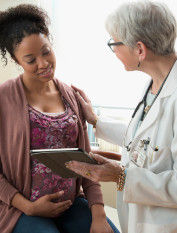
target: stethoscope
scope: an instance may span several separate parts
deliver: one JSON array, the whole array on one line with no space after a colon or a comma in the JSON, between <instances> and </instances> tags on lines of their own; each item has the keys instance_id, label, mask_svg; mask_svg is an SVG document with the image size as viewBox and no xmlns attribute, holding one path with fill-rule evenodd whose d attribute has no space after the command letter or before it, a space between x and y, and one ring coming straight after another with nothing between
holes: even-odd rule
<instances>
[{"instance_id":1,"label":"stethoscope","mask_svg":"<svg viewBox=\"0 0 177 233\"><path fill-rule=\"evenodd\" d=\"M142 104L143 104L143 111L140 119L141 123L144 119L146 113L145 109L146 105L146 101L148 93L152 85L153 81L154 80L151 80L149 85L142 99L138 104L135 109L132 115L131 121L130 122L127 128L124 139L124 143L123 143L125 148L126 148L127 151L130 151L131 149L132 140L128 145L125 145L125 141L127 134L129 126L131 123L137 112ZM168 74L164 80L157 93L155 96L155 97L150 107L151 107L159 95L168 77L171 70L171 68ZM146 140L147 139L141 140L146 151L147 147L147 146L150 142L150 138L149 138Z\"/></svg>"},{"instance_id":2,"label":"stethoscope","mask_svg":"<svg viewBox=\"0 0 177 233\"><path fill-rule=\"evenodd\" d=\"M132 115L132 119L134 118L142 103L143 104L144 104L143 112L141 117L140 121L143 121L146 111L145 112L146 102L147 96L150 89L152 85L153 81L152 79L146 91L144 97L143 95L143 99L139 102L134 111ZM152 102L150 107L151 107L159 95L169 75L173 66L172 66L166 77L160 87L153 101L154 102Z\"/></svg>"},{"instance_id":3,"label":"stethoscope","mask_svg":"<svg viewBox=\"0 0 177 233\"><path fill-rule=\"evenodd\" d=\"M124 137L123 144L127 151L128 152L130 152L131 148L132 141L129 142L127 146L125 143L125 142L128 130L131 123L137 112L142 104L144 105L142 114L140 120L141 122L144 118L145 112L144 110L146 105L146 101L148 93L152 85L153 81L151 80L147 89L142 99L138 104L135 109L133 113L130 121L128 126ZM148 138L148 142L145 142L146 145L148 145L150 141L149 140Z\"/></svg>"},{"instance_id":4,"label":"stethoscope","mask_svg":"<svg viewBox=\"0 0 177 233\"><path fill-rule=\"evenodd\" d=\"M142 104L144 105L143 112L141 116L140 121L143 121L145 113L144 109L145 110L147 96L150 89L152 85L153 82L152 79L144 95L142 100L139 102L134 111L132 115L132 120L134 118L137 112ZM154 99L153 104L155 100L160 92L158 92Z\"/></svg>"}]
</instances>

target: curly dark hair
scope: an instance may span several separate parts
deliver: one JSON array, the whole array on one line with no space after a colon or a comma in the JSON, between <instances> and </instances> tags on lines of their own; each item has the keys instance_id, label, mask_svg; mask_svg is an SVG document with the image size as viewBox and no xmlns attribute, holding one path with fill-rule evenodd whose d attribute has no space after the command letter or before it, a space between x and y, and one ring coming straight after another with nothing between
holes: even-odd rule
<instances>
[{"instance_id":1,"label":"curly dark hair","mask_svg":"<svg viewBox=\"0 0 177 233\"><path fill-rule=\"evenodd\" d=\"M47 14L43 9L31 4L21 4L17 6L9 8L5 11L1 11L0 14L0 51L2 58L2 59L5 63L6 66L7 64L7 60L6 53L9 52L9 53L13 59L15 59L14 52L15 47L23 40L23 38L32 34L37 34L41 33L47 36L48 37L49 36L49 32L48 25L50 22L49 18Z\"/></svg>"}]
</instances>

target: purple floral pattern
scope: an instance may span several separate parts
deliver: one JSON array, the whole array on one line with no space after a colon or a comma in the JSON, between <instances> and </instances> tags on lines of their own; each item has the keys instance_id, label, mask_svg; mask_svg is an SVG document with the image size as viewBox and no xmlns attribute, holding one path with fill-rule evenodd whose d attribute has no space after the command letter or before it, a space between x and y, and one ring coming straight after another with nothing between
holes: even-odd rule
<instances>
[{"instance_id":1,"label":"purple floral pattern","mask_svg":"<svg viewBox=\"0 0 177 233\"><path fill-rule=\"evenodd\" d=\"M31 149L46 149L50 148L54 149L59 148L73 148L77 147L78 129L78 121L76 116L64 98L63 100L66 109L65 112L59 115L55 116L48 115L40 112L28 105L30 121L30 135ZM56 201L60 201L69 200L74 201L75 196L76 192L76 178L71 178L67 179L55 174L47 167L44 164L40 163L35 159L31 159L31 168L32 180L31 195L30 200L34 201L43 196L47 194L51 194L59 191L64 190L64 195Z\"/></svg>"}]
</instances>

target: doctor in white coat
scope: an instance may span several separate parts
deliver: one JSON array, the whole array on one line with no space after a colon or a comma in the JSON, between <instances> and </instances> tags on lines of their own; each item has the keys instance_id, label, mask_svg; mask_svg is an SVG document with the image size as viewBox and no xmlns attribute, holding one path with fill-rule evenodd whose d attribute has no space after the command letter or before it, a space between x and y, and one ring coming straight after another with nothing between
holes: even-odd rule
<instances>
[{"instance_id":1,"label":"doctor in white coat","mask_svg":"<svg viewBox=\"0 0 177 233\"><path fill-rule=\"evenodd\" d=\"M113 39L108 44L116 55L122 62L127 71L139 70L150 75L151 81L147 87L141 101L138 105L128 126L121 122L96 116L93 111L89 100L81 89L74 87L77 97L81 104L87 121L96 126L96 136L123 147L122 156L122 166L112 160L107 159L97 155L92 155L99 163L99 165L93 165L72 161L67 166L67 167L88 178L95 181L115 181L118 185L118 189L117 198L118 202L117 207L122 233L177 233L177 68L176 55L174 49L174 45L176 37L176 23L175 19L167 7L157 2L143 1L124 4L109 16L106 22L107 29Z\"/></svg>"}]
</instances>

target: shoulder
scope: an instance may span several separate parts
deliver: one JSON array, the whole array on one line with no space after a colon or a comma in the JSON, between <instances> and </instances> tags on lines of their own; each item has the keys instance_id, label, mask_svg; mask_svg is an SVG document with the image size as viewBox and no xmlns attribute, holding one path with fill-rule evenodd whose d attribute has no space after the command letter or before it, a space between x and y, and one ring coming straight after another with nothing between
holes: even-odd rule
<instances>
[{"instance_id":1,"label":"shoulder","mask_svg":"<svg viewBox=\"0 0 177 233\"><path fill-rule=\"evenodd\" d=\"M69 95L74 97L75 95L74 96L74 91L71 87L66 84L62 82L61 83L61 84L63 88L68 94Z\"/></svg>"},{"instance_id":2,"label":"shoulder","mask_svg":"<svg viewBox=\"0 0 177 233\"><path fill-rule=\"evenodd\" d=\"M3 92L3 94L6 93L10 92L10 91L18 86L18 84L20 77L18 77L14 79L10 79L6 81L0 85L0 96Z\"/></svg>"},{"instance_id":3,"label":"shoulder","mask_svg":"<svg viewBox=\"0 0 177 233\"><path fill-rule=\"evenodd\" d=\"M14 84L15 83L13 79L11 79L6 81L0 85L0 93L10 90L8 89L11 88Z\"/></svg>"},{"instance_id":4,"label":"shoulder","mask_svg":"<svg viewBox=\"0 0 177 233\"><path fill-rule=\"evenodd\" d=\"M54 80L58 87L61 93L61 94L75 110L83 121L85 120L83 116L82 108L81 107L74 90L71 87L57 79L54 79Z\"/></svg>"},{"instance_id":5,"label":"shoulder","mask_svg":"<svg viewBox=\"0 0 177 233\"><path fill-rule=\"evenodd\" d=\"M164 113L165 114L171 118L171 117L176 118L177 116L177 87L176 90L172 91L174 92L169 95L162 98L162 109Z\"/></svg>"},{"instance_id":6,"label":"shoulder","mask_svg":"<svg viewBox=\"0 0 177 233\"><path fill-rule=\"evenodd\" d=\"M11 79L6 81L0 85L0 100L1 108L3 104L4 105L12 103L15 101L16 97L20 95L20 89L19 91L20 83L20 77L13 79Z\"/></svg>"},{"instance_id":7,"label":"shoulder","mask_svg":"<svg viewBox=\"0 0 177 233\"><path fill-rule=\"evenodd\" d=\"M77 100L75 95L75 91L69 86L65 83L55 78L54 81L58 87L59 90L61 94L66 100L75 105L78 105Z\"/></svg>"},{"instance_id":8,"label":"shoulder","mask_svg":"<svg viewBox=\"0 0 177 233\"><path fill-rule=\"evenodd\" d=\"M167 96L167 99L169 99L169 102L176 103L177 101L177 84L175 88L174 86L174 89L172 93L170 94L172 95Z\"/></svg>"},{"instance_id":9,"label":"shoulder","mask_svg":"<svg viewBox=\"0 0 177 233\"><path fill-rule=\"evenodd\" d=\"M58 87L61 92L62 95L64 92L65 92L70 95L74 95L74 91L70 86L56 78L54 78L54 81Z\"/></svg>"}]
</instances>

